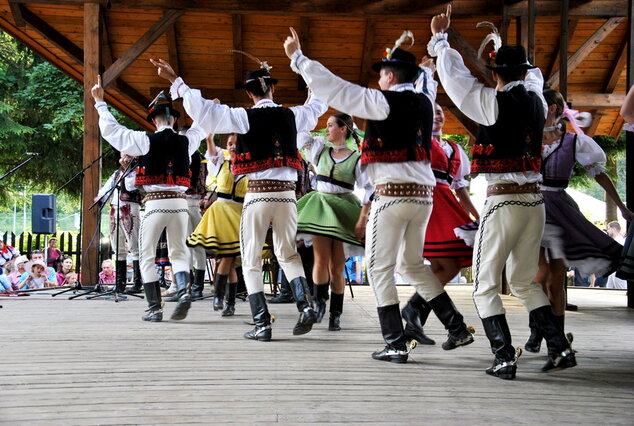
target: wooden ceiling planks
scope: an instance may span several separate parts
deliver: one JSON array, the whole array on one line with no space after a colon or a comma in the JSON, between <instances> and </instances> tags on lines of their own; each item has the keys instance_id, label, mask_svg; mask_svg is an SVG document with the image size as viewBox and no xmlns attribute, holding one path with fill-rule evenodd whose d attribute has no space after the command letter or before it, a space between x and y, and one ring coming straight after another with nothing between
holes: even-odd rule
<instances>
[{"instance_id":1,"label":"wooden ceiling planks","mask_svg":"<svg viewBox=\"0 0 634 426\"><path fill-rule=\"evenodd\" d=\"M282 47L289 25L308 32L302 33L310 57L318 60L345 79L377 87L377 76L369 68L406 28L412 30L418 40L411 51L419 57L425 53L432 11L442 11L446 2L421 2L406 0L388 0L372 2L354 0L344 3L330 0L257 2L253 1L205 0L178 2L167 0L142 0L126 1L112 0L112 9L104 10L113 62L122 57L171 7L185 8L174 24L171 39L162 34L123 69L118 76L126 95L112 88L108 101L144 126L144 100L151 99L153 89L167 86L147 60L152 57L167 57L176 50L180 72L191 86L220 93L237 105L248 105L248 99L234 90L241 74L257 65L247 58L239 58L227 51L238 46L274 66L272 74L280 80L276 98L294 103L303 101L305 95L297 76L291 71ZM13 20L15 11L29 11L77 47L83 45L83 1L0 0L0 27L14 34L75 79L80 79L84 69L68 49L58 46L31 26L18 27ZM568 75L569 92L579 94L623 93L625 86L625 71L618 61L626 31L625 18L620 21ZM611 18L625 16L626 2L621 0L604 1L600 0L587 1L571 0L570 18L577 23L569 46L569 60L594 33ZM558 1L538 0L536 9L535 53L537 65L553 75L558 68L559 22ZM476 49L487 31L475 28L476 23L485 18L502 26L501 8L492 6L493 2L482 0L454 0L453 26L459 31L466 46ZM517 24L526 2L520 2L509 7L508 43L515 43L518 37ZM597 132L614 133L615 108L604 109ZM464 127L449 113L445 128L448 132L465 133ZM236 28L236 15L240 24Z\"/></svg>"}]
</instances>

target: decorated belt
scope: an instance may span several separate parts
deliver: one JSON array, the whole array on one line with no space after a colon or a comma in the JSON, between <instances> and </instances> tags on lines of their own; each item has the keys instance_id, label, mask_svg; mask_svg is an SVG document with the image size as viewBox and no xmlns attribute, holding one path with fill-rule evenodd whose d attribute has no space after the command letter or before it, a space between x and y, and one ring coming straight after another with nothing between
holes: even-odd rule
<instances>
[{"instance_id":1,"label":"decorated belt","mask_svg":"<svg viewBox=\"0 0 634 426\"><path fill-rule=\"evenodd\" d=\"M509 194L534 193L540 193L540 188L539 184L535 183L521 185L514 183L510 183L506 184L495 184L487 186L487 196L492 196L496 195Z\"/></svg>"},{"instance_id":2,"label":"decorated belt","mask_svg":"<svg viewBox=\"0 0 634 426\"><path fill-rule=\"evenodd\" d=\"M145 203L148 201L158 200L165 199L179 198L186 199L186 195L183 193L170 191L159 191L155 192L148 192L142 202Z\"/></svg>"},{"instance_id":3,"label":"decorated belt","mask_svg":"<svg viewBox=\"0 0 634 426\"><path fill-rule=\"evenodd\" d=\"M290 181L270 180L250 180L247 185L247 192L272 192L295 191L295 182Z\"/></svg>"},{"instance_id":4,"label":"decorated belt","mask_svg":"<svg viewBox=\"0 0 634 426\"><path fill-rule=\"evenodd\" d=\"M376 185L374 194L378 195L387 196L410 197L416 197L431 198L433 195L433 187L429 186L411 183L388 183L386 184L380 184Z\"/></svg>"}]
</instances>

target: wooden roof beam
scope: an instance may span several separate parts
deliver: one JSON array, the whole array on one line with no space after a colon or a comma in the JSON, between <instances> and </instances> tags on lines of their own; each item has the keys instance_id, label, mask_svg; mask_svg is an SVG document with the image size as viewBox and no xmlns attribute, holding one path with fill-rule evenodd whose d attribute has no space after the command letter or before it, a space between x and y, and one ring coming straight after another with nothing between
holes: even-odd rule
<instances>
[{"instance_id":1,"label":"wooden roof beam","mask_svg":"<svg viewBox=\"0 0 634 426\"><path fill-rule=\"evenodd\" d=\"M437 96L436 101L437 103L448 110L458 121L465 129L471 137L475 138L477 134L478 126L479 125L470 119L458 108L455 105L448 95L440 92Z\"/></svg>"},{"instance_id":2,"label":"wooden roof beam","mask_svg":"<svg viewBox=\"0 0 634 426\"><path fill-rule=\"evenodd\" d=\"M329 16L373 16L382 18L405 14L413 16L429 17L442 12L443 6L440 1L394 0L369 2L365 0L348 0L315 5L314 1L271 0L267 1L221 0L190 0L186 2L178 0L112 0L112 9L178 9L233 14L254 14L252 13L318 17ZM600 17L627 16L628 0L572 0L570 14L574 16ZM500 15L503 2L487 0L474 0L460 4L457 2L451 15L455 18L468 18ZM85 3L96 3L105 4L107 0L14 0L19 3L75 5L79 6ZM559 16L561 0L540 0L537 16ZM526 12L526 5L522 1L508 6L510 16L523 16Z\"/></svg>"},{"instance_id":3,"label":"wooden roof beam","mask_svg":"<svg viewBox=\"0 0 634 426\"><path fill-rule=\"evenodd\" d=\"M567 61L568 75L573 72L573 71L609 34L623 22L624 18L619 17L617 18L610 18L590 37L585 41L582 45ZM559 74L555 74L548 79L547 84L554 88L559 86Z\"/></svg>"},{"instance_id":4,"label":"wooden roof beam","mask_svg":"<svg viewBox=\"0 0 634 426\"><path fill-rule=\"evenodd\" d=\"M365 25L365 31L364 42L361 60L361 65L359 75L359 84L362 86L367 87L370 77L371 66L373 62L372 54L372 50L376 32L376 20L373 18L367 18Z\"/></svg>"},{"instance_id":5,"label":"wooden roof beam","mask_svg":"<svg viewBox=\"0 0 634 426\"><path fill-rule=\"evenodd\" d=\"M546 74L549 78L556 74L560 68L561 52L564 42L562 34L554 51L555 53L552 58ZM568 36L567 41L574 39L574 34L578 23L578 19L568 19Z\"/></svg>"},{"instance_id":6,"label":"wooden roof beam","mask_svg":"<svg viewBox=\"0 0 634 426\"><path fill-rule=\"evenodd\" d=\"M456 28L450 27L447 32L448 33L449 41L452 47L459 52L464 59L466 64L469 65L475 76L485 82L491 87L495 87L495 83L490 72L483 61L478 57L477 52L471 45L460 33Z\"/></svg>"},{"instance_id":7,"label":"wooden roof beam","mask_svg":"<svg viewBox=\"0 0 634 426\"><path fill-rule=\"evenodd\" d=\"M12 0L9 0L9 5L13 20L17 28L18 27L25 27L26 23L22 15L22 6L18 3Z\"/></svg>"},{"instance_id":8,"label":"wooden roof beam","mask_svg":"<svg viewBox=\"0 0 634 426\"><path fill-rule=\"evenodd\" d=\"M242 20L242 16L238 14L233 14L232 17L233 50L243 51L243 39ZM238 53L233 53L234 77L234 88L239 88L243 81L245 75L244 70L243 55Z\"/></svg>"},{"instance_id":9,"label":"wooden roof beam","mask_svg":"<svg viewBox=\"0 0 634 426\"><path fill-rule=\"evenodd\" d=\"M579 108L591 109L620 108L625 99L625 94L607 94L585 93L570 93L567 100L571 103L574 109L581 109Z\"/></svg>"},{"instance_id":10,"label":"wooden roof beam","mask_svg":"<svg viewBox=\"0 0 634 426\"><path fill-rule=\"evenodd\" d=\"M182 10L171 9L165 12L162 18L157 22L142 36L119 58L105 71L102 77L102 84L105 89L131 64L157 40L160 36L166 32L183 13Z\"/></svg>"},{"instance_id":11,"label":"wooden roof beam","mask_svg":"<svg viewBox=\"0 0 634 426\"><path fill-rule=\"evenodd\" d=\"M626 63L627 59L627 45L628 47L627 37L624 37L617 55L610 72L604 88L604 93L613 93L615 89L621 74L625 68Z\"/></svg>"},{"instance_id":12,"label":"wooden roof beam","mask_svg":"<svg viewBox=\"0 0 634 426\"><path fill-rule=\"evenodd\" d=\"M304 55L310 56L310 39L309 35L310 23L310 18L306 17L300 17L300 23L299 30L300 44ZM308 88L302 76L298 74L297 89L304 91Z\"/></svg>"}]
</instances>

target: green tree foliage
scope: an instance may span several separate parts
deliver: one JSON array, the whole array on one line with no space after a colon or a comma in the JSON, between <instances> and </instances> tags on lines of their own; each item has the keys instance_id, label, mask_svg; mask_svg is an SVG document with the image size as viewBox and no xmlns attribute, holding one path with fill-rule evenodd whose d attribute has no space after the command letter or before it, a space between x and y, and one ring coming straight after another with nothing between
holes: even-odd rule
<instances>
[{"instance_id":1,"label":"green tree foliage","mask_svg":"<svg viewBox=\"0 0 634 426\"><path fill-rule=\"evenodd\" d=\"M25 152L41 152L43 156L35 158L0 184L0 203L13 205L14 191L21 192L21 187L26 186L29 193L50 193L76 175L82 168L83 120L83 88L50 64L37 56L6 33L0 32L0 175L9 170L26 159ZM117 154L106 142L103 146L103 176L107 177L117 165ZM76 179L64 189L67 195L77 200L81 191L80 179ZM130 126L130 122L126 120L123 124Z\"/></svg>"}]
</instances>

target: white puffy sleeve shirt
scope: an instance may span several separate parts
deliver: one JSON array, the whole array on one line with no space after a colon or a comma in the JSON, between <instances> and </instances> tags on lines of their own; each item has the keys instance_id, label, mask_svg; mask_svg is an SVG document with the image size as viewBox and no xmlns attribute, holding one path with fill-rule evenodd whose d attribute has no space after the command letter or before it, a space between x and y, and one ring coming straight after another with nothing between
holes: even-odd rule
<instances>
[{"instance_id":1,"label":"white puffy sleeve shirt","mask_svg":"<svg viewBox=\"0 0 634 426\"><path fill-rule=\"evenodd\" d=\"M390 109L387 101L380 90L367 88L348 82L335 75L320 63L305 57L299 49L293 55L291 62L291 68L302 76L315 95L334 108L356 117L373 120L384 120L388 117ZM414 183L431 186L435 186L435 179L429 161L406 161L408 162L388 163L377 162L368 164L364 167L373 185L389 183ZM398 91L415 91L414 85L409 83L392 86L389 90ZM435 99L429 99L433 103Z\"/></svg>"},{"instance_id":2,"label":"white puffy sleeve shirt","mask_svg":"<svg viewBox=\"0 0 634 426\"><path fill-rule=\"evenodd\" d=\"M429 53L433 56L437 56L436 64L439 78L447 94L458 108L471 119L481 125L490 126L497 122L498 114L497 90L483 85L474 77L466 66L460 54L449 46L446 33L438 33L433 36L428 46ZM527 75L524 81L514 81L504 86L500 91L507 91L518 85L524 85L528 91L536 93L544 105L544 118L547 113L547 104L542 94L543 88L543 77L538 67L527 71ZM530 171L525 172L501 173L488 173L484 175L489 182L501 183L506 182L519 184L534 183L542 180L541 174Z\"/></svg>"}]
</instances>

